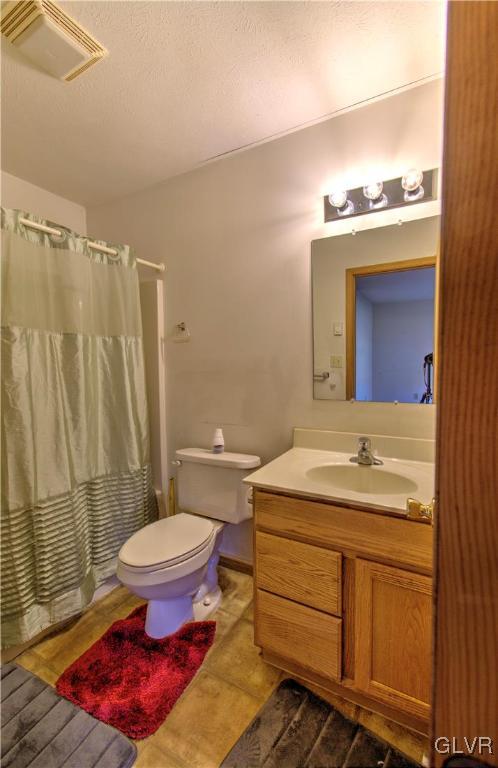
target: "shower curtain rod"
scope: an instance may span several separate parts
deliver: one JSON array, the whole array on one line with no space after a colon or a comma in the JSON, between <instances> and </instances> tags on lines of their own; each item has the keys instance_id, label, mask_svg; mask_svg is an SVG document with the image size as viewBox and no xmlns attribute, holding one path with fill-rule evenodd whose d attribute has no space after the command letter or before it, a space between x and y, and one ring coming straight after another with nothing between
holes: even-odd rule
<instances>
[{"instance_id":1,"label":"shower curtain rod","mask_svg":"<svg viewBox=\"0 0 498 768\"><path fill-rule=\"evenodd\" d=\"M25 226L50 234L61 236L62 232L56 228L50 227L28 219L20 218L19 221ZM102 252L111 255L117 255L117 251L111 248L99 244L89 240L88 247L94 250ZM164 263L156 263L138 258L135 260L140 264L157 270L163 272L166 268Z\"/></svg>"}]
</instances>

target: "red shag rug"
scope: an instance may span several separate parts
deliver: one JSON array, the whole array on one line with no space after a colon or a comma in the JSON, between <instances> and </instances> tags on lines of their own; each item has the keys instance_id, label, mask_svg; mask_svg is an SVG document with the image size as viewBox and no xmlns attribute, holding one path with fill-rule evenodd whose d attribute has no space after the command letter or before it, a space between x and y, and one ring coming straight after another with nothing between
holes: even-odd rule
<instances>
[{"instance_id":1,"label":"red shag rug","mask_svg":"<svg viewBox=\"0 0 498 768\"><path fill-rule=\"evenodd\" d=\"M195 622L184 625L175 633L161 640L150 639L144 632L146 604L134 610L127 618L115 622L96 643L66 669L57 681L56 691L98 719L111 725L133 739L146 738L157 730L198 670L214 639L216 626L216 621Z\"/></svg>"}]
</instances>

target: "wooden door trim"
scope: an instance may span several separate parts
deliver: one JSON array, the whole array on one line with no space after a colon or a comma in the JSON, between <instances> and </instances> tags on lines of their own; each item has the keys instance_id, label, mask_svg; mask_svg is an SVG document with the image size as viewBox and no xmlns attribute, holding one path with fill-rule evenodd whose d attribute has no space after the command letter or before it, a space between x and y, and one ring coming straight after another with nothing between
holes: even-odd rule
<instances>
[{"instance_id":1,"label":"wooden door trim","mask_svg":"<svg viewBox=\"0 0 498 768\"><path fill-rule=\"evenodd\" d=\"M497 438L498 394L498 308L496 296L498 281L498 239L496 226L498 135L496 128L498 73L495 54L498 47L498 2L448 2L448 23L440 276L441 287L436 459L436 491L438 503L436 522L435 656L431 767L440 768L448 757L435 751L435 738L454 737L457 748L465 750L464 737L487 736L494 740L494 754L485 753L473 757L487 765L498 766L498 662L496 652L498 645L498 527L496 523L498 491L498 443Z\"/></svg>"},{"instance_id":2,"label":"wooden door trim","mask_svg":"<svg viewBox=\"0 0 498 768\"><path fill-rule=\"evenodd\" d=\"M435 254L434 256L424 257L370 265L365 265L346 269L346 399L349 400L355 397L356 353L356 277L370 275L433 267L437 267L437 259Z\"/></svg>"}]
</instances>

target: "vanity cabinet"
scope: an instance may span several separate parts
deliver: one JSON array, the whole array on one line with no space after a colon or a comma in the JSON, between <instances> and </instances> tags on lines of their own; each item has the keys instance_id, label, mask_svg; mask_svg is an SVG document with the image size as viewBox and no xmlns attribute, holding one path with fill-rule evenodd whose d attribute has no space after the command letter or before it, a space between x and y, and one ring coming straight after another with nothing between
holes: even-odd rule
<instances>
[{"instance_id":1,"label":"vanity cabinet","mask_svg":"<svg viewBox=\"0 0 498 768\"><path fill-rule=\"evenodd\" d=\"M420 730L426 730L429 713L431 642L432 526L397 516L340 506L334 504L255 489L254 510L255 641L266 660L296 676Z\"/></svg>"}]
</instances>

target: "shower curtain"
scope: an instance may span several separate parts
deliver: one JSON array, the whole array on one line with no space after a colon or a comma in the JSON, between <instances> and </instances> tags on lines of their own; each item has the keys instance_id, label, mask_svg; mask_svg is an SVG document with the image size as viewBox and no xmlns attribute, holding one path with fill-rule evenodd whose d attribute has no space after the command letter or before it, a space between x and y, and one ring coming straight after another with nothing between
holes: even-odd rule
<instances>
[{"instance_id":1,"label":"shower curtain","mask_svg":"<svg viewBox=\"0 0 498 768\"><path fill-rule=\"evenodd\" d=\"M122 543L134 532L157 517L157 506L151 478L138 279L135 260L128 246L115 246L115 257L88 248L88 239L60 226L21 211L1 209L2 250L2 495L1 552L2 568L2 648L22 643L52 624L79 613L91 600L96 586L115 572L116 556ZM46 234L21 224L23 217L61 230L61 236Z\"/></svg>"}]
</instances>

